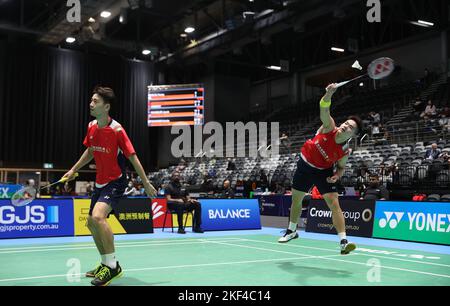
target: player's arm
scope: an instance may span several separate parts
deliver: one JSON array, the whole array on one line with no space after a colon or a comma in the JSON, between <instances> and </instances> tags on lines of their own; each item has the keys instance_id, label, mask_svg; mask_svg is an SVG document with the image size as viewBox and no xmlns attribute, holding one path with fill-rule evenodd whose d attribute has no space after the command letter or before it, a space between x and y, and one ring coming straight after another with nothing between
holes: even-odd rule
<instances>
[{"instance_id":1,"label":"player's arm","mask_svg":"<svg viewBox=\"0 0 450 306\"><path fill-rule=\"evenodd\" d=\"M347 162L348 158L348 157L346 154L344 157L337 161L337 169L335 173L332 177L328 177L327 180L328 183L334 183L338 181L343 175L345 170L345 166Z\"/></svg>"},{"instance_id":2,"label":"player's arm","mask_svg":"<svg viewBox=\"0 0 450 306\"><path fill-rule=\"evenodd\" d=\"M166 199L169 203L169 201L172 202L176 202L183 203L185 202L181 199L173 199L170 194L168 194L166 195Z\"/></svg>"},{"instance_id":3,"label":"player's arm","mask_svg":"<svg viewBox=\"0 0 450 306\"><path fill-rule=\"evenodd\" d=\"M338 159L336 173L335 173L340 179L343 176L345 169L346 164L348 160L348 155L346 155L339 160Z\"/></svg>"},{"instance_id":4,"label":"player's arm","mask_svg":"<svg viewBox=\"0 0 450 306\"><path fill-rule=\"evenodd\" d=\"M66 177L72 177L78 170L82 168L87 164L93 159L93 155L92 150L91 148L87 148L82 155L75 165L65 174L64 174L63 178Z\"/></svg>"},{"instance_id":5,"label":"player's arm","mask_svg":"<svg viewBox=\"0 0 450 306\"><path fill-rule=\"evenodd\" d=\"M157 192L157 191L154 187L150 182L145 174L145 172L141 164L139 159L135 153L129 156L129 160L133 166L135 170L143 182L144 188L148 196L151 197L156 196Z\"/></svg>"},{"instance_id":6,"label":"player's arm","mask_svg":"<svg viewBox=\"0 0 450 306\"><path fill-rule=\"evenodd\" d=\"M327 86L325 95L321 98L320 103L320 119L322 123L322 125L319 130L322 133L327 133L331 131L335 128L335 123L333 119L330 114L331 98L337 88L336 89L336 84L331 84Z\"/></svg>"}]
</instances>

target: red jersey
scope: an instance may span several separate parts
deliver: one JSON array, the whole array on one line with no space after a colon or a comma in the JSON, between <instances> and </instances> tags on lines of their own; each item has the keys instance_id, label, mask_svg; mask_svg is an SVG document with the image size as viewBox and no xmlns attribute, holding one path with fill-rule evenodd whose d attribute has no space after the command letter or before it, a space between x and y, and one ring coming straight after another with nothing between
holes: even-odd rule
<instances>
[{"instance_id":1,"label":"red jersey","mask_svg":"<svg viewBox=\"0 0 450 306\"><path fill-rule=\"evenodd\" d=\"M128 158L135 153L134 148L125 131L121 125L113 119L109 118L110 122L106 127L99 128L96 120L89 122L87 134L83 142L86 147L92 148L97 170L96 177L96 185L99 189L108 183L119 178L123 174L125 160L122 155Z\"/></svg>"},{"instance_id":2,"label":"red jersey","mask_svg":"<svg viewBox=\"0 0 450 306\"><path fill-rule=\"evenodd\" d=\"M336 143L335 138L336 133L338 130L336 127L335 129L325 134L318 134L312 139L307 140L303 146L301 150L301 154L303 159L308 163L314 167L321 169L327 169L333 167L334 163L335 163L343 157L348 154L348 151L343 149L342 145Z\"/></svg>"}]
</instances>

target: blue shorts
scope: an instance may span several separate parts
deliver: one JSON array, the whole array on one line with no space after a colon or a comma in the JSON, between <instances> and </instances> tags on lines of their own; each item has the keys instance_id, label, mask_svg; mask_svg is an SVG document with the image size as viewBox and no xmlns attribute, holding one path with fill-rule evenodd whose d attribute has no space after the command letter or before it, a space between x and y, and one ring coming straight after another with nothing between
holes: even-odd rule
<instances>
[{"instance_id":1,"label":"blue shorts","mask_svg":"<svg viewBox=\"0 0 450 306\"><path fill-rule=\"evenodd\" d=\"M333 167L323 170L315 168L306 163L301 157L297 163L297 168L293 178L293 182L292 187L298 191L307 192L315 185L319 191L322 195L333 192L337 192L337 183L328 183L326 178L334 175Z\"/></svg>"},{"instance_id":2,"label":"blue shorts","mask_svg":"<svg viewBox=\"0 0 450 306\"><path fill-rule=\"evenodd\" d=\"M112 210L109 214L114 213L114 208L117 204L119 199L123 197L127 184L127 180L125 175L121 175L123 176L118 179L110 182L105 186L101 188L95 187L93 193L91 200L90 210L89 211L89 215L92 216L92 212L97 202L102 202L106 203L111 206Z\"/></svg>"}]
</instances>

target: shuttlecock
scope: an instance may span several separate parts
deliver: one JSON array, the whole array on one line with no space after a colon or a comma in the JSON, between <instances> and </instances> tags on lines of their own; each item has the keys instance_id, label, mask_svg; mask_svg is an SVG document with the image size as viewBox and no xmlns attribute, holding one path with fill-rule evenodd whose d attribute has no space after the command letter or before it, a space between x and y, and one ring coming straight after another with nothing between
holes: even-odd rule
<instances>
[{"instance_id":1,"label":"shuttlecock","mask_svg":"<svg viewBox=\"0 0 450 306\"><path fill-rule=\"evenodd\" d=\"M360 70L362 70L362 68L357 59L353 64L352 67L353 68Z\"/></svg>"}]
</instances>

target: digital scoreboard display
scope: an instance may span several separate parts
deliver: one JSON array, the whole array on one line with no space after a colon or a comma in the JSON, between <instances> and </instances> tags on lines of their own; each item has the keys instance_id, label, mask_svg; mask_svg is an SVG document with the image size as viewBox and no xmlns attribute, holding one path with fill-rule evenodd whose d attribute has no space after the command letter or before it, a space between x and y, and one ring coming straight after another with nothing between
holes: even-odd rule
<instances>
[{"instance_id":1,"label":"digital scoreboard display","mask_svg":"<svg viewBox=\"0 0 450 306\"><path fill-rule=\"evenodd\" d=\"M179 85L156 85L148 86L148 127L155 127L179 125L202 125L204 122L204 96L205 92L202 84L183 84Z\"/></svg>"}]
</instances>

